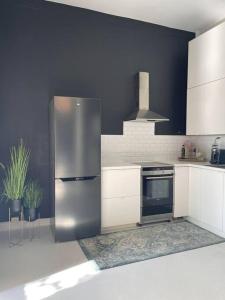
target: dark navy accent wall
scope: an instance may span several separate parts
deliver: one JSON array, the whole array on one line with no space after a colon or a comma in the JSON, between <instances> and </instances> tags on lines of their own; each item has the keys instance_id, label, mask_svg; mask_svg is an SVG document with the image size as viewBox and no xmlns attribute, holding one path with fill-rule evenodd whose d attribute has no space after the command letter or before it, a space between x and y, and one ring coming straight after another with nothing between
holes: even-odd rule
<instances>
[{"instance_id":1,"label":"dark navy accent wall","mask_svg":"<svg viewBox=\"0 0 225 300\"><path fill-rule=\"evenodd\" d=\"M38 179L44 188L45 197L41 213L43 217L49 217L49 150L48 103L53 95L69 95L85 97L97 97L102 99L102 134L122 134L122 120L132 112L137 104L136 89L136 78L135 74L139 71L150 71L150 87L151 109L170 118L170 122L157 125L157 134L185 134L186 104L186 92L188 41L195 37L193 33L168 28L161 26L113 16L73 7L48 2L41 0L0 0L0 111L0 161L6 163L9 158L9 146L17 142L21 136L32 151L29 175ZM7 210L5 206L0 204L0 220L7 220Z\"/></svg>"}]
</instances>

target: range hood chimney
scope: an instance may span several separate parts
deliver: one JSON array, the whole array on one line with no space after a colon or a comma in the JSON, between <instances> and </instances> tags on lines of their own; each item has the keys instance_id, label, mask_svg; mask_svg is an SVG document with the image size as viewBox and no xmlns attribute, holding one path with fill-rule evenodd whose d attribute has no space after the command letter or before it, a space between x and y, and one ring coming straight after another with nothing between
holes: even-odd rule
<instances>
[{"instance_id":1,"label":"range hood chimney","mask_svg":"<svg viewBox=\"0 0 225 300\"><path fill-rule=\"evenodd\" d=\"M132 120L145 122L147 121L154 122L158 122L169 121L169 119L158 114L150 110L149 103L149 73L147 72L140 72L138 73L139 77L139 109L130 115L127 119L128 120Z\"/></svg>"}]
</instances>

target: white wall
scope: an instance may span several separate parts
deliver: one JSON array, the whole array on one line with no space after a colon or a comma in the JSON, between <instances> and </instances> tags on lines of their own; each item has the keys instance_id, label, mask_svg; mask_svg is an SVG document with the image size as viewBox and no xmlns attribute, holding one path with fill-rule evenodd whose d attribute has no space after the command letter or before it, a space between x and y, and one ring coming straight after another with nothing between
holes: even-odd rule
<instances>
[{"instance_id":1,"label":"white wall","mask_svg":"<svg viewBox=\"0 0 225 300\"><path fill-rule=\"evenodd\" d=\"M211 151L211 147L214 141L217 136L212 135L210 136L198 136L186 137L188 138L192 139L191 140L196 146L203 154L207 159L208 160L210 159ZM219 137L221 137L220 143L220 146L223 148L225 148L225 135Z\"/></svg>"}]
</instances>

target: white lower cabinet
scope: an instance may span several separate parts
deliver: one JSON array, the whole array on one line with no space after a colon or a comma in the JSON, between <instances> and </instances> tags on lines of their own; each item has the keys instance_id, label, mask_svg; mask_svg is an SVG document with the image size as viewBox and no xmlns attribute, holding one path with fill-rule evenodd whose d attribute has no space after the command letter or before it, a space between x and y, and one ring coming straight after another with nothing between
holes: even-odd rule
<instances>
[{"instance_id":1,"label":"white lower cabinet","mask_svg":"<svg viewBox=\"0 0 225 300\"><path fill-rule=\"evenodd\" d=\"M140 221L140 197L136 196L132 196L128 197L106 198L102 200L102 228L120 226L131 224L134 224Z\"/></svg>"},{"instance_id":2,"label":"white lower cabinet","mask_svg":"<svg viewBox=\"0 0 225 300\"><path fill-rule=\"evenodd\" d=\"M224 173L219 171L200 168L191 167L190 171L189 186L189 216L195 220L200 222L204 224L210 228L223 232L223 213L224 197L223 193L224 179Z\"/></svg>"},{"instance_id":3,"label":"white lower cabinet","mask_svg":"<svg viewBox=\"0 0 225 300\"><path fill-rule=\"evenodd\" d=\"M188 216L189 198L189 167L175 167L175 174L174 195L174 216L175 218Z\"/></svg>"},{"instance_id":4,"label":"white lower cabinet","mask_svg":"<svg viewBox=\"0 0 225 300\"><path fill-rule=\"evenodd\" d=\"M225 172L220 171L215 168L207 168L195 166L180 166L175 168L174 208L174 217L188 217L190 221L208 230L225 237ZM140 210L141 180L140 169L124 169L107 169L102 171L102 194L101 221L103 230L109 228L134 224L140 222Z\"/></svg>"},{"instance_id":5,"label":"white lower cabinet","mask_svg":"<svg viewBox=\"0 0 225 300\"><path fill-rule=\"evenodd\" d=\"M140 222L140 184L141 180L140 173L140 169L122 169L108 169L102 171L102 190L101 213L101 224L102 228L121 226L133 224Z\"/></svg>"},{"instance_id":6,"label":"white lower cabinet","mask_svg":"<svg viewBox=\"0 0 225 300\"><path fill-rule=\"evenodd\" d=\"M140 193L140 169L106 169L108 170L103 170L102 175L102 197L105 198L126 197L127 196L139 195Z\"/></svg>"},{"instance_id":7,"label":"white lower cabinet","mask_svg":"<svg viewBox=\"0 0 225 300\"><path fill-rule=\"evenodd\" d=\"M202 192L202 169L198 168L191 167L190 169L189 186L189 216L197 220L201 220L201 212Z\"/></svg>"},{"instance_id":8,"label":"white lower cabinet","mask_svg":"<svg viewBox=\"0 0 225 300\"><path fill-rule=\"evenodd\" d=\"M223 198L224 200L222 214L223 212L223 230L222 230L225 234L225 175L224 173L223 182Z\"/></svg>"},{"instance_id":9,"label":"white lower cabinet","mask_svg":"<svg viewBox=\"0 0 225 300\"><path fill-rule=\"evenodd\" d=\"M204 170L203 169L202 188L202 201L201 205L202 215L202 222L214 227L219 230L222 231L223 209L223 173L214 171Z\"/></svg>"}]
</instances>

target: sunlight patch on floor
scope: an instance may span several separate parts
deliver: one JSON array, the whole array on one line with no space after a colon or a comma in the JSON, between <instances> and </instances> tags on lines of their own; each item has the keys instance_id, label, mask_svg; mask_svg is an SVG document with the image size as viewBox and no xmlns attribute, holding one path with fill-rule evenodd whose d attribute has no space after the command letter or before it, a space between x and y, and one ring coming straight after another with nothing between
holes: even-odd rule
<instances>
[{"instance_id":1,"label":"sunlight patch on floor","mask_svg":"<svg viewBox=\"0 0 225 300\"><path fill-rule=\"evenodd\" d=\"M79 265L65 270L51 275L47 277L25 285L24 290L25 300L39 300L46 299L51 296L65 289L73 287L83 282L88 280L99 273L100 271L95 261L89 261Z\"/></svg>"}]
</instances>

